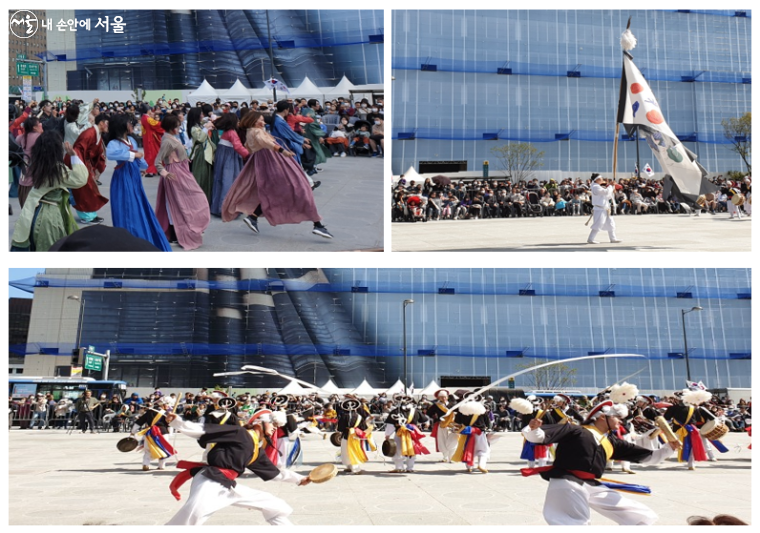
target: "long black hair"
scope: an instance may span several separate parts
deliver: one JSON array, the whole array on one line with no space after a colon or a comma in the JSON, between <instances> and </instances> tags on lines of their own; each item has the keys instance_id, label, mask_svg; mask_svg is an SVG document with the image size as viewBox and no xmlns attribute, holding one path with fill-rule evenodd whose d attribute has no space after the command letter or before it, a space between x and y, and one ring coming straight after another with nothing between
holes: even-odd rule
<instances>
[{"instance_id":1,"label":"long black hair","mask_svg":"<svg viewBox=\"0 0 760 533\"><path fill-rule=\"evenodd\" d=\"M187 132L191 133L194 126L201 124L202 117L204 113L201 107L195 107L190 110L187 115Z\"/></svg>"},{"instance_id":2,"label":"long black hair","mask_svg":"<svg viewBox=\"0 0 760 533\"><path fill-rule=\"evenodd\" d=\"M125 135L128 131L128 124L133 120L128 114L118 114L112 116L109 120L109 141L116 139L124 139Z\"/></svg>"},{"instance_id":3,"label":"long black hair","mask_svg":"<svg viewBox=\"0 0 760 533\"><path fill-rule=\"evenodd\" d=\"M36 126L40 121L37 117L29 116L31 117L27 118L23 124L24 130L24 139L26 144L29 133L33 131Z\"/></svg>"},{"instance_id":4,"label":"long black hair","mask_svg":"<svg viewBox=\"0 0 760 533\"><path fill-rule=\"evenodd\" d=\"M215 121L215 126L217 130L224 131L234 130L237 128L239 119L235 113L225 113Z\"/></svg>"},{"instance_id":5,"label":"long black hair","mask_svg":"<svg viewBox=\"0 0 760 533\"><path fill-rule=\"evenodd\" d=\"M80 110L78 104L72 104L66 109L65 116L65 121L69 123L76 122L79 116Z\"/></svg>"},{"instance_id":6,"label":"long black hair","mask_svg":"<svg viewBox=\"0 0 760 533\"><path fill-rule=\"evenodd\" d=\"M31 163L27 173L32 179L34 188L38 188L55 186L61 183L64 178L64 172L63 159L64 155L63 146L63 139L57 131L51 130L43 132L34 145L31 152Z\"/></svg>"}]
</instances>

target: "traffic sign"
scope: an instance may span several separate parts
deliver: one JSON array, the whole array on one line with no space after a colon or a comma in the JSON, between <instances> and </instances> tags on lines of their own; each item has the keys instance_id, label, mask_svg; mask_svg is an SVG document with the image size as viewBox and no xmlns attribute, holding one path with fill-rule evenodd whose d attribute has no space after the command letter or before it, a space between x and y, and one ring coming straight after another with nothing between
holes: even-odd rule
<instances>
[{"instance_id":1,"label":"traffic sign","mask_svg":"<svg viewBox=\"0 0 760 533\"><path fill-rule=\"evenodd\" d=\"M96 351L94 346L90 345L88 345L88 347L87 352L91 353L95 353Z\"/></svg>"},{"instance_id":2,"label":"traffic sign","mask_svg":"<svg viewBox=\"0 0 760 533\"><path fill-rule=\"evenodd\" d=\"M39 64L35 63L31 63L20 61L16 61L16 68L17 76L26 76L39 77L40 73Z\"/></svg>"},{"instance_id":3,"label":"traffic sign","mask_svg":"<svg viewBox=\"0 0 760 533\"><path fill-rule=\"evenodd\" d=\"M88 370L101 371L102 369L102 364L103 360L101 357L89 354L85 355L85 361L84 368Z\"/></svg>"},{"instance_id":4,"label":"traffic sign","mask_svg":"<svg viewBox=\"0 0 760 533\"><path fill-rule=\"evenodd\" d=\"M18 59L22 60L27 59L27 58L26 54L22 53L18 53L17 55L16 53L16 59Z\"/></svg>"}]
</instances>

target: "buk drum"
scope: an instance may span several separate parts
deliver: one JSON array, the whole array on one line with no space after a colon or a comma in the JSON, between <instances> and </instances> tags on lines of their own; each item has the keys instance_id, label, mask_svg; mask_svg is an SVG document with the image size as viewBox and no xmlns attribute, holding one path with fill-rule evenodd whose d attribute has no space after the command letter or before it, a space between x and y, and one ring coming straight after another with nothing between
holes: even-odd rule
<instances>
[{"instance_id":1,"label":"buk drum","mask_svg":"<svg viewBox=\"0 0 760 533\"><path fill-rule=\"evenodd\" d=\"M741 194L734 194L731 199L731 201L736 207L743 205L745 200L744 196Z\"/></svg>"},{"instance_id":2,"label":"buk drum","mask_svg":"<svg viewBox=\"0 0 760 533\"><path fill-rule=\"evenodd\" d=\"M700 435L704 437L709 440L717 440L723 437L729 431L726 425L717 419L712 419L705 423L700 429Z\"/></svg>"}]
</instances>

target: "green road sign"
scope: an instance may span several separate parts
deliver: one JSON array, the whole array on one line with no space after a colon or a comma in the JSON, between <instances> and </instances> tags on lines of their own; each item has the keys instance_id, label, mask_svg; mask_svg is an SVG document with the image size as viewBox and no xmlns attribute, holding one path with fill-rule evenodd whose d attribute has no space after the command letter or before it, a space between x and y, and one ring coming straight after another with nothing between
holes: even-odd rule
<instances>
[{"instance_id":1,"label":"green road sign","mask_svg":"<svg viewBox=\"0 0 760 533\"><path fill-rule=\"evenodd\" d=\"M16 54L16 59L18 59L22 60L27 59L27 58L26 54L21 53L17 53L19 54Z\"/></svg>"},{"instance_id":2,"label":"green road sign","mask_svg":"<svg viewBox=\"0 0 760 533\"><path fill-rule=\"evenodd\" d=\"M84 368L88 370L101 371L102 369L102 358L98 356L87 354L85 358Z\"/></svg>"},{"instance_id":3,"label":"green road sign","mask_svg":"<svg viewBox=\"0 0 760 533\"><path fill-rule=\"evenodd\" d=\"M16 66L17 76L26 76L39 77L40 73L39 64L35 63L29 63L21 61L17 61Z\"/></svg>"}]
</instances>

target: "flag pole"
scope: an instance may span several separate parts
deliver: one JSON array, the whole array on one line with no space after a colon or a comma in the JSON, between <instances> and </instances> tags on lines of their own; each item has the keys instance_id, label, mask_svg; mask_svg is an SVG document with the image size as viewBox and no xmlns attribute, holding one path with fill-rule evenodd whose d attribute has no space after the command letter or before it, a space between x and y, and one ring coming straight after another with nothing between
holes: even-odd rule
<instances>
[{"instance_id":1,"label":"flag pole","mask_svg":"<svg viewBox=\"0 0 760 533\"><path fill-rule=\"evenodd\" d=\"M616 123L614 143L613 152L613 181L616 181L617 162L618 154L618 142L619 136L620 122L616 117ZM623 86L623 77L621 74L620 87L621 94L622 94ZM626 28L627 31L630 27L631 23L631 17L629 17ZM619 115L619 108L618 113Z\"/></svg>"}]
</instances>

